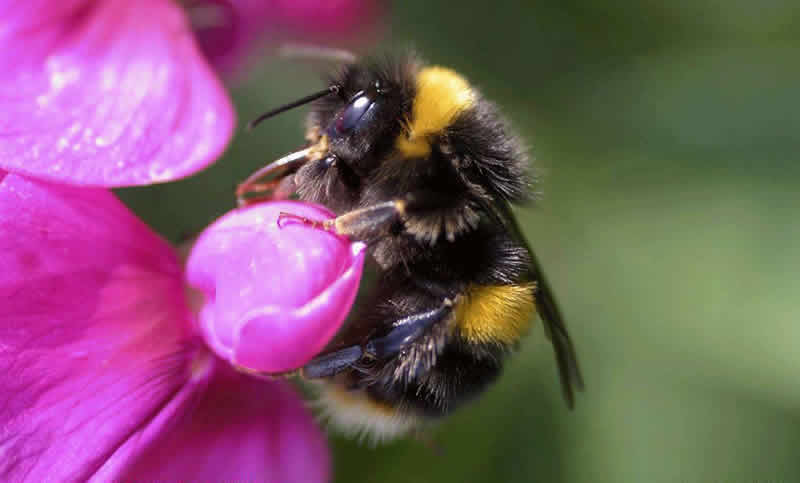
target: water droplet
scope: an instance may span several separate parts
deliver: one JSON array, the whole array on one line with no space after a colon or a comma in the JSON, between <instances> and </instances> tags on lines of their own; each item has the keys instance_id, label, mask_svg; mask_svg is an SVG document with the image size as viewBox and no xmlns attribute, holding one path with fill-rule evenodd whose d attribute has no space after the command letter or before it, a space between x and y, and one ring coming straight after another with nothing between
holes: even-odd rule
<instances>
[{"instance_id":1,"label":"water droplet","mask_svg":"<svg viewBox=\"0 0 800 483\"><path fill-rule=\"evenodd\" d=\"M116 79L116 73L113 68L108 67L104 67L101 73L101 88L104 90L111 90L114 86Z\"/></svg>"},{"instance_id":2,"label":"water droplet","mask_svg":"<svg viewBox=\"0 0 800 483\"><path fill-rule=\"evenodd\" d=\"M172 175L172 171L170 168L164 167L157 163L155 163L149 167L149 176L151 180L156 181L163 181L169 179Z\"/></svg>"},{"instance_id":3,"label":"water droplet","mask_svg":"<svg viewBox=\"0 0 800 483\"><path fill-rule=\"evenodd\" d=\"M210 145L207 141L201 140L196 145L193 154L192 158L196 158L205 157L208 153L210 149Z\"/></svg>"},{"instance_id":4,"label":"water droplet","mask_svg":"<svg viewBox=\"0 0 800 483\"><path fill-rule=\"evenodd\" d=\"M79 77L79 71L74 67L63 71L59 70L51 73L50 78L50 85L53 90L59 91L68 85L77 81Z\"/></svg>"},{"instance_id":5,"label":"water droplet","mask_svg":"<svg viewBox=\"0 0 800 483\"><path fill-rule=\"evenodd\" d=\"M356 242L351 244L351 254L354 256L358 256L361 252L365 250L367 246L365 243L361 242Z\"/></svg>"}]
</instances>

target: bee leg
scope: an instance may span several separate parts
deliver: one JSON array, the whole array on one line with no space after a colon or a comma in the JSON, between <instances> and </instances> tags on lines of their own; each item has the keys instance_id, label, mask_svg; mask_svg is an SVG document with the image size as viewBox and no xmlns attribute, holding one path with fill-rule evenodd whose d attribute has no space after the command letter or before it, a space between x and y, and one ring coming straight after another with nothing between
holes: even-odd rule
<instances>
[{"instance_id":1,"label":"bee leg","mask_svg":"<svg viewBox=\"0 0 800 483\"><path fill-rule=\"evenodd\" d=\"M393 228L404 221L408 216L423 216L428 213L439 208L444 196L436 193L424 192L426 193L409 193L406 197L376 204L348 212L337 217L323 222L316 221L288 213L281 213L278 221L289 219L349 237L351 239L369 243L390 234Z\"/></svg>"},{"instance_id":2,"label":"bee leg","mask_svg":"<svg viewBox=\"0 0 800 483\"><path fill-rule=\"evenodd\" d=\"M356 240L369 242L380 238L389 233L390 228L400 220L400 216L404 213L404 201L388 201L346 213L336 218L321 222L285 212L281 213L278 219L279 226L288 219L294 221L349 237Z\"/></svg>"},{"instance_id":3,"label":"bee leg","mask_svg":"<svg viewBox=\"0 0 800 483\"><path fill-rule=\"evenodd\" d=\"M315 358L301 369L301 375L306 378L312 379L332 376L347 369L362 358L363 352L360 346L352 346L329 353Z\"/></svg>"},{"instance_id":4,"label":"bee leg","mask_svg":"<svg viewBox=\"0 0 800 483\"><path fill-rule=\"evenodd\" d=\"M395 321L393 327L386 335L370 339L362 346L356 345L318 356L302 368L301 373L304 377L311 379L329 377L351 368L357 363L365 361L386 359L395 356L427 333L430 328L451 314L453 303L449 299L445 299L441 306L433 310L418 313Z\"/></svg>"},{"instance_id":5,"label":"bee leg","mask_svg":"<svg viewBox=\"0 0 800 483\"><path fill-rule=\"evenodd\" d=\"M262 183L254 183L241 188L237 192L237 205L241 207L256 204L264 201L275 200L281 200L289 198L296 188L293 177L287 177L285 178L272 180ZM256 194L256 196L246 196L249 194Z\"/></svg>"},{"instance_id":6,"label":"bee leg","mask_svg":"<svg viewBox=\"0 0 800 483\"><path fill-rule=\"evenodd\" d=\"M411 315L395 322L391 331L386 335L369 340L364 347L365 355L378 359L385 359L396 355L424 335L432 326L448 317L452 311L453 303L450 299L445 299L442 305L436 309Z\"/></svg>"},{"instance_id":7,"label":"bee leg","mask_svg":"<svg viewBox=\"0 0 800 483\"><path fill-rule=\"evenodd\" d=\"M237 186L235 193L239 206L245 206L266 199L273 199L272 195L273 191L284 191L289 190L291 195L294 190L294 182L292 174L308 161L312 148L310 147L289 154L261 168L253 173ZM246 195L257 194L257 198L251 199ZM283 183L285 179L291 180Z\"/></svg>"}]
</instances>

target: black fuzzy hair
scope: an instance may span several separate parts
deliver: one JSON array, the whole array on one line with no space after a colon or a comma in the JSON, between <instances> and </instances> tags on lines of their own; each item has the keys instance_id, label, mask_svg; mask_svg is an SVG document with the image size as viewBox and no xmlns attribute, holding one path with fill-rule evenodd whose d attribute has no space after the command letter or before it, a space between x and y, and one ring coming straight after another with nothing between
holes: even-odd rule
<instances>
[{"instance_id":1,"label":"black fuzzy hair","mask_svg":"<svg viewBox=\"0 0 800 483\"><path fill-rule=\"evenodd\" d=\"M324 97L314 102L307 124L311 126L327 126L333 119L339 110L343 108L351 99L358 92L366 89L376 81L380 83L386 95L384 102L391 104L398 121L410 115L416 90L415 84L416 76L419 66L419 61L414 54L410 53L401 56L389 55L368 58L353 64L346 65L327 76L324 80L327 84L341 86L338 95Z\"/></svg>"},{"instance_id":2,"label":"black fuzzy hair","mask_svg":"<svg viewBox=\"0 0 800 483\"><path fill-rule=\"evenodd\" d=\"M529 170L529 159L520 141L511 131L508 124L499 113L495 105L489 101L479 98L472 108L466 110L447 128L444 141L446 147L456 158L463 176L471 183L481 186L497 199L512 203L517 203L530 199L532 179Z\"/></svg>"}]
</instances>

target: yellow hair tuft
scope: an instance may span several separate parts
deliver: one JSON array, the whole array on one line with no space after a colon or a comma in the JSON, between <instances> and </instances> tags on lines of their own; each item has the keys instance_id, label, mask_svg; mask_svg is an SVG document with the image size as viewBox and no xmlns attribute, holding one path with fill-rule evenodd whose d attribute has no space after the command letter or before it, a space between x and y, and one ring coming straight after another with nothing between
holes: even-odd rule
<instances>
[{"instance_id":1,"label":"yellow hair tuft","mask_svg":"<svg viewBox=\"0 0 800 483\"><path fill-rule=\"evenodd\" d=\"M523 337L530 327L531 320L535 312L535 282L518 285L474 286L468 290L464 297L458 301L455 308L456 326L462 337L473 343L492 343L513 344Z\"/></svg>"},{"instance_id":2,"label":"yellow hair tuft","mask_svg":"<svg viewBox=\"0 0 800 483\"><path fill-rule=\"evenodd\" d=\"M400 135L396 142L396 149L406 157L425 157L431 152L430 137L445 130L461 112L471 107L475 101L475 93L465 78L450 69L437 66L423 68L416 77L416 94L412 110L412 117L407 121L404 133Z\"/></svg>"}]
</instances>

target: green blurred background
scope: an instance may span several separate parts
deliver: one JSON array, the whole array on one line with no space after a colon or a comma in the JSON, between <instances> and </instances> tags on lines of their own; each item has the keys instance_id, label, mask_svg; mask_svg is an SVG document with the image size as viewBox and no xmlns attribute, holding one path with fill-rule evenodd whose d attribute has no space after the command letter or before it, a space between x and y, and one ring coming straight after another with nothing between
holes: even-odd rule
<instances>
[{"instance_id":1,"label":"green blurred background","mask_svg":"<svg viewBox=\"0 0 800 483\"><path fill-rule=\"evenodd\" d=\"M499 383L484 397L442 424L434 434L444 453L437 454L415 440L401 441L374 449L332 436L337 482L800 481L800 274L800 223L798 219L800 167L800 4L790 0L622 1L601 3L582 0L523 2L477 0L438 3L398 0L388 12L380 48L416 47L427 60L455 67L501 105L531 146L543 175L541 202L517 212L558 294L581 357L587 388L572 413L562 403L551 350L539 329L527 340ZM196 231L233 206L232 187L254 169L302 144L302 109L274 119L252 134L238 134L228 152L212 169L180 183L121 192L123 199L162 233L173 239ZM303 63L267 58L234 94L241 119L248 120L263 110L320 87L317 69Z\"/></svg>"}]
</instances>

